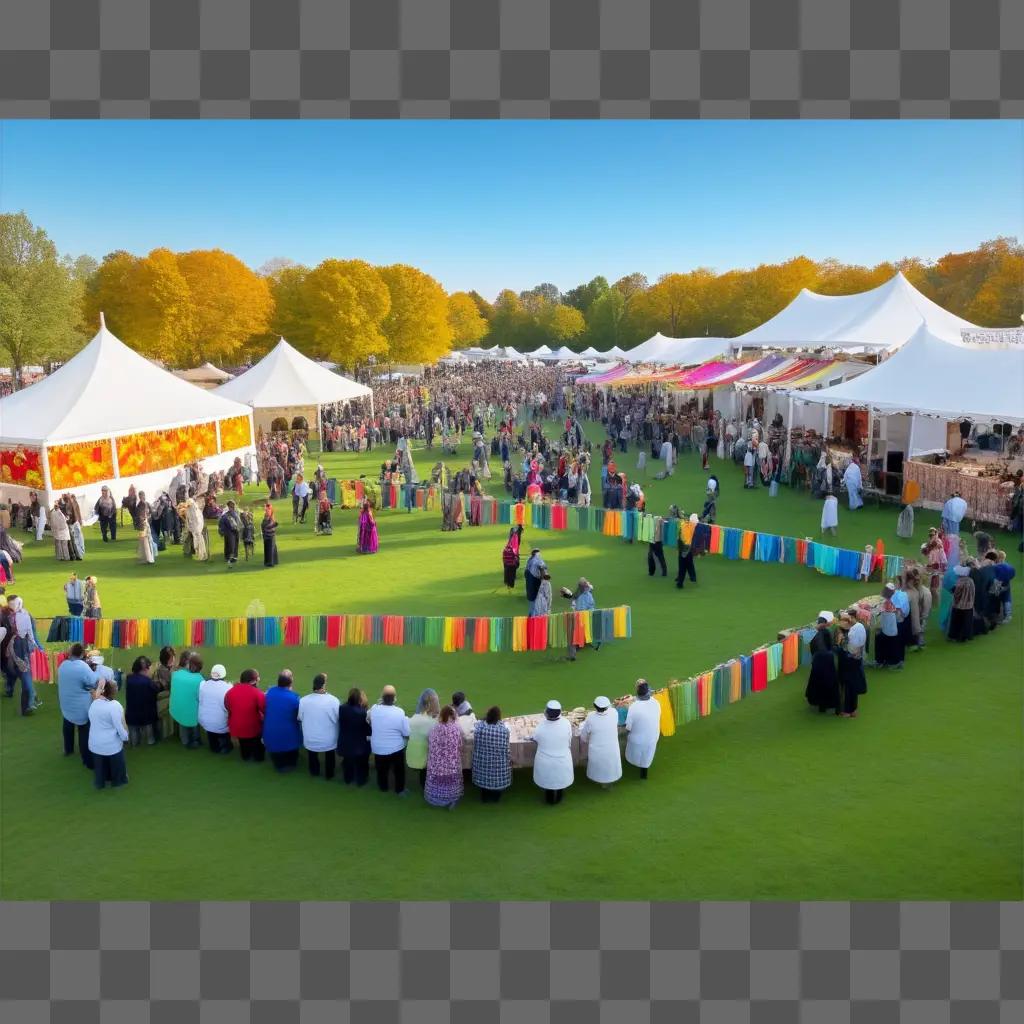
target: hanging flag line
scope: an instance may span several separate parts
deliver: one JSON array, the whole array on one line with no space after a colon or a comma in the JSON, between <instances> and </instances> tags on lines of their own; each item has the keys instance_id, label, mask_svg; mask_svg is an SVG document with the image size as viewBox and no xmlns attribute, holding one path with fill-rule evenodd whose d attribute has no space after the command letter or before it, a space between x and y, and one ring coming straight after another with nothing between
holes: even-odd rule
<instances>
[{"instance_id":1,"label":"hanging flag line","mask_svg":"<svg viewBox=\"0 0 1024 1024\"><path fill-rule=\"evenodd\" d=\"M94 619L60 616L51 620L46 643L80 643L102 649L127 649L164 646L225 647L262 646L323 646L329 648L378 645L440 648L443 652L470 651L475 653L520 652L564 648L592 643L602 643L631 638L631 610L628 605L614 608L554 613L542 616L484 617L375 615L354 614L185 619Z\"/></svg>"},{"instance_id":2,"label":"hanging flag line","mask_svg":"<svg viewBox=\"0 0 1024 1024\"><path fill-rule=\"evenodd\" d=\"M795 673L811 662L810 643L816 632L814 625L786 631L781 641L755 649L750 654L736 657L685 680L672 680L664 687L651 693L661 706L661 736L671 736L681 726L709 716L753 694L766 690L770 684L781 676ZM634 696L625 696L616 701L620 723L624 720ZM856 603L869 620L871 606L879 600L877 595Z\"/></svg>"}]
</instances>

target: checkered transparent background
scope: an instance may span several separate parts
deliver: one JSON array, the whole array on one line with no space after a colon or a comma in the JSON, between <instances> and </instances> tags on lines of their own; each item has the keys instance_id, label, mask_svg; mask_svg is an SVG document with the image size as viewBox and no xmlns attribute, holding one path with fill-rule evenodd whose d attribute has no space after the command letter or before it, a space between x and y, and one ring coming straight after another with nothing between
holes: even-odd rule
<instances>
[{"instance_id":1,"label":"checkered transparent background","mask_svg":"<svg viewBox=\"0 0 1024 1024\"><path fill-rule=\"evenodd\" d=\"M74 0L0 0L0 117L583 117L988 117L1024 115L1024 2L1018 0L464 0Z\"/></svg>"},{"instance_id":2,"label":"checkered transparent background","mask_svg":"<svg viewBox=\"0 0 1024 1024\"><path fill-rule=\"evenodd\" d=\"M112 903L11 903L0 905L0 1018L11 1024L380 1024L727 1024L1015 1024L1024 1018L1024 908L1021 904L849 903Z\"/></svg>"}]
</instances>

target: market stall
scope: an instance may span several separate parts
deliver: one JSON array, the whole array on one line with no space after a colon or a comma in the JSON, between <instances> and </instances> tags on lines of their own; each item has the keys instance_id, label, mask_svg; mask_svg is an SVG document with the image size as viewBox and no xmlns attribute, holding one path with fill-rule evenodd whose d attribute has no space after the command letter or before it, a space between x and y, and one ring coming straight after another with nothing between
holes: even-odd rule
<instances>
[{"instance_id":1,"label":"market stall","mask_svg":"<svg viewBox=\"0 0 1024 1024\"><path fill-rule=\"evenodd\" d=\"M100 331L80 352L52 374L0 401L0 498L25 505L32 490L49 507L64 493L73 493L86 514L92 510L103 486L109 486L118 502L131 485L143 491L166 490L180 466L199 460L207 472L226 470L237 456L244 458L253 448L252 411L248 407L189 383L160 368L126 346L107 329L101 315Z\"/></svg>"},{"instance_id":2,"label":"market stall","mask_svg":"<svg viewBox=\"0 0 1024 1024\"><path fill-rule=\"evenodd\" d=\"M257 430L267 432L272 429L275 420L284 419L290 427L297 418L305 419L311 436L320 437L322 406L356 400L366 400L373 415L373 391L364 385L326 369L296 350L282 337L273 350L252 368L217 389L215 395L242 403L252 409Z\"/></svg>"}]
</instances>

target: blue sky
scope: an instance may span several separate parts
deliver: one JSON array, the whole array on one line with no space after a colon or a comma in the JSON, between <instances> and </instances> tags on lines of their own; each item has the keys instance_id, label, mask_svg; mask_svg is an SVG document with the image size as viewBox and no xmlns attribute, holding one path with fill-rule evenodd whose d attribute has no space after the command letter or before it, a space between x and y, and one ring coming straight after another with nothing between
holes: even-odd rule
<instances>
[{"instance_id":1,"label":"blue sky","mask_svg":"<svg viewBox=\"0 0 1024 1024\"><path fill-rule=\"evenodd\" d=\"M400 122L10 122L0 124L0 211L23 210L49 233L63 253L102 255L119 248L142 254L153 248L225 248L254 267L279 255L312 265L328 257L411 263L434 275L450 290L474 288L490 298L503 286L521 290L547 280L565 290L600 273L612 280L634 270L656 277L702 265L725 270L799 255L868 264L913 255L931 259L1005 233L1022 235L1024 180L1024 125L1015 121L795 122Z\"/></svg>"}]
</instances>

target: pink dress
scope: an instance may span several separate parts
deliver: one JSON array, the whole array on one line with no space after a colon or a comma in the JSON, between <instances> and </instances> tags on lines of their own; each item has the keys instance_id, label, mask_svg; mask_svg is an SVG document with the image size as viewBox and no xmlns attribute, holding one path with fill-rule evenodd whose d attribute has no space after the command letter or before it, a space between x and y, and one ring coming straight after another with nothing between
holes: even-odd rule
<instances>
[{"instance_id":1,"label":"pink dress","mask_svg":"<svg viewBox=\"0 0 1024 1024\"><path fill-rule=\"evenodd\" d=\"M357 549L359 553L376 553L378 549L378 535L376 523L369 510L365 509L360 514L357 543Z\"/></svg>"},{"instance_id":2,"label":"pink dress","mask_svg":"<svg viewBox=\"0 0 1024 1024\"><path fill-rule=\"evenodd\" d=\"M427 775L424 793L426 801L435 806L447 806L455 804L463 794L462 753L463 734L457 722L451 721L443 724L437 724L428 735Z\"/></svg>"}]
</instances>

